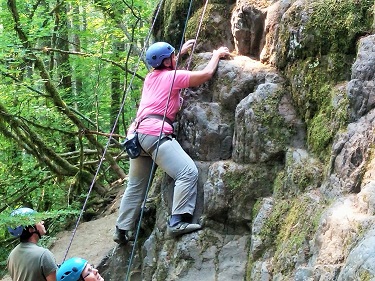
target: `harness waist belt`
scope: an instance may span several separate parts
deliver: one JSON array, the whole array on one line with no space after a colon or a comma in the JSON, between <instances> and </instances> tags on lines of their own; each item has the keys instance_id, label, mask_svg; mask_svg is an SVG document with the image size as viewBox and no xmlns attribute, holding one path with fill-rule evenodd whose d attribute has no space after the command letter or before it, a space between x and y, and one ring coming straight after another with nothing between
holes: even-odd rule
<instances>
[{"instance_id":1,"label":"harness waist belt","mask_svg":"<svg viewBox=\"0 0 375 281\"><path fill-rule=\"evenodd\" d=\"M144 120L148 118L152 118L160 120L164 120L167 123L173 128L173 122L167 117L162 116L164 115L153 114L149 114L141 118L141 120L137 122L137 124L136 128L138 128L139 124Z\"/></svg>"}]
</instances>

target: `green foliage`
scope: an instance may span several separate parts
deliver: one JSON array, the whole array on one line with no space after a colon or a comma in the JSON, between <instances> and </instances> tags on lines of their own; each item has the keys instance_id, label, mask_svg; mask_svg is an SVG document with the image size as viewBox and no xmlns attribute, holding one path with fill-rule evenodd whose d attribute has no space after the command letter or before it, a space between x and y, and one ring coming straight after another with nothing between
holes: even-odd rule
<instances>
[{"instance_id":1,"label":"green foliage","mask_svg":"<svg viewBox=\"0 0 375 281\"><path fill-rule=\"evenodd\" d=\"M62 210L42 212L37 212L33 214L13 216L8 212L10 211L0 213L0 229L7 229L8 226L14 228L20 225L26 226L30 225L34 225L38 222L48 220L52 222L55 221L59 221L61 222L65 220L65 218L74 215L78 215L79 212L77 210L67 209Z\"/></svg>"},{"instance_id":2,"label":"green foliage","mask_svg":"<svg viewBox=\"0 0 375 281\"><path fill-rule=\"evenodd\" d=\"M130 75L125 69L136 71L139 77L145 76L147 69L140 61L135 48L141 48L149 27L148 23L153 11L154 1L133 1L133 6L128 6L122 1L97 1L95 5L91 2L69 1L67 7L51 0L46 5L30 0L13 2L19 13L19 25L33 49L26 49L14 29L14 19L5 2L1 2L0 17L0 75L2 75L0 86L2 97L0 104L9 112L9 118L18 120L26 126L17 133L20 139L30 137L26 131L31 131L44 142L46 148L58 153L68 153L80 149L91 149L95 148L84 136L80 139L80 130L89 130L107 133L112 130L111 114L118 113L120 107L112 108L113 101L112 95L113 69L118 69L119 88L121 96L130 81ZM70 180L46 167L44 161L42 148L33 156L29 155L27 144L14 142L8 120L0 119L0 124L4 124L0 138L0 142L5 149L0 152L1 167L0 184L4 190L1 194L5 204L10 204L14 198L22 189L33 190L23 201L38 207L48 193L49 199L48 208L57 201L68 202L63 199L66 187L71 185ZM38 71L34 71L35 65L34 55L44 62L52 81L64 103L77 112L85 128L78 127L68 115L64 114L45 90L45 81ZM142 85L142 79L135 78L132 82L131 90L127 92L126 103L118 125L120 134L125 135L128 126L135 113ZM69 49L58 49L62 46L55 43L56 36L69 36ZM71 70L72 87L62 87L62 78L67 75L66 69ZM58 24L57 13L61 22L64 17L69 20L72 26L69 30ZM108 137L98 137L99 144L106 145ZM113 48L115 42L122 42L123 48L118 50ZM59 64L60 58L68 52L68 60ZM78 164L79 158L66 159L73 165ZM110 174L101 178L111 178ZM128 23L121 29L121 24Z\"/></svg>"},{"instance_id":3,"label":"green foliage","mask_svg":"<svg viewBox=\"0 0 375 281\"><path fill-rule=\"evenodd\" d=\"M9 211L7 211L0 213L0 237L2 237L0 244L2 251L0 254L0 277L7 273L6 266L6 260L10 251L14 248L16 244L19 240L17 238L11 237L7 230L7 227L16 227L20 225L33 225L41 221L45 221L45 224L48 224L47 230L51 235L55 234L57 230L61 230L61 225L64 225L67 220L68 219L77 217L79 212L77 210L69 209L64 210L45 212L39 212L32 215L22 216L11 216ZM46 247L50 247L53 242L53 237L49 236L43 236L39 243L42 246ZM55 227L59 225L60 227Z\"/></svg>"},{"instance_id":4,"label":"green foliage","mask_svg":"<svg viewBox=\"0 0 375 281\"><path fill-rule=\"evenodd\" d=\"M62 1L0 1L0 148L0 216L1 220L0 239L4 250L0 257L0 264L5 265L4 260L15 242L10 242L5 226L33 222L40 219L47 219L51 235L71 224L72 217L82 206L90 184L98 167L98 160L109 140L108 136L114 125L114 120L118 117L116 134L120 140L134 116L138 104L144 77L148 71L143 62L142 49L149 43L145 39L149 32L152 14L157 1L133 1L129 3L118 0L80 1L74 0ZM87 207L95 214L102 207L95 198L99 196L105 206L104 196L110 196L110 185L119 178L113 163L109 164L105 159ZM20 206L29 206L39 212L36 218L9 218L10 211ZM108 154L115 158L121 151L115 141L108 148ZM128 163L117 160L118 170L127 170ZM119 106L124 99L125 103L122 113ZM14 14L10 8L18 10ZM91 132L98 134L93 137Z\"/></svg>"}]
</instances>

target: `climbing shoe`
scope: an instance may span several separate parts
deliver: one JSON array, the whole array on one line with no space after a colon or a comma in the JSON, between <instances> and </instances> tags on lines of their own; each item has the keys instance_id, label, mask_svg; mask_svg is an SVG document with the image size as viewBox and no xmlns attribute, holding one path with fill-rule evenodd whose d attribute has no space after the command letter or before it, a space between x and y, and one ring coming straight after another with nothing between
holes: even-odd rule
<instances>
[{"instance_id":1,"label":"climbing shoe","mask_svg":"<svg viewBox=\"0 0 375 281\"><path fill-rule=\"evenodd\" d=\"M168 235L172 237L176 237L181 235L193 232L201 229L202 227L201 225L197 224L190 223L184 222L180 221L182 222L180 222L173 226L167 225L167 231Z\"/></svg>"},{"instance_id":2,"label":"climbing shoe","mask_svg":"<svg viewBox=\"0 0 375 281\"><path fill-rule=\"evenodd\" d=\"M123 230L119 229L116 225L116 227L115 231L113 235L113 239L116 243L121 244L126 244L130 241L134 241L134 239L133 232L128 230Z\"/></svg>"}]
</instances>

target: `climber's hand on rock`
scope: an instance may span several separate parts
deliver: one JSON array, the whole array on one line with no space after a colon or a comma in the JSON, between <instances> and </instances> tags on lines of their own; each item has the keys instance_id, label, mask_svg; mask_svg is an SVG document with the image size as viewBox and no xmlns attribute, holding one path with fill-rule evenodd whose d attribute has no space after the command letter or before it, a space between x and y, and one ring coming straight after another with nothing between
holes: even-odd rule
<instances>
[{"instance_id":1,"label":"climber's hand on rock","mask_svg":"<svg viewBox=\"0 0 375 281\"><path fill-rule=\"evenodd\" d=\"M185 54L189 51L188 50L192 48L196 41L195 39L191 39L187 41L183 44L183 45L180 52L181 55Z\"/></svg>"}]
</instances>

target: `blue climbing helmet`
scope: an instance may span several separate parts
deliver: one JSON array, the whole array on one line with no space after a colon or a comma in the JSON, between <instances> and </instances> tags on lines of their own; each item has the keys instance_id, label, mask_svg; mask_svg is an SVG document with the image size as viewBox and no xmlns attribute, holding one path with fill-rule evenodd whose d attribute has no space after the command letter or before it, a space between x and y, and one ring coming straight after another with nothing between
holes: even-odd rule
<instances>
[{"instance_id":1,"label":"blue climbing helmet","mask_svg":"<svg viewBox=\"0 0 375 281\"><path fill-rule=\"evenodd\" d=\"M57 277L56 281L77 281L81 279L81 275L84 269L88 262L84 259L76 257L69 259L62 263L60 267L58 268L56 276Z\"/></svg>"},{"instance_id":2,"label":"blue climbing helmet","mask_svg":"<svg viewBox=\"0 0 375 281\"><path fill-rule=\"evenodd\" d=\"M10 215L11 216L26 216L31 215L37 213L36 211L30 208L24 207L14 210ZM28 225L20 225L14 228L10 227L8 227L8 229L9 233L13 236L16 237L20 237L23 231L27 226Z\"/></svg>"},{"instance_id":3,"label":"blue climbing helmet","mask_svg":"<svg viewBox=\"0 0 375 281\"><path fill-rule=\"evenodd\" d=\"M146 52L146 60L148 64L154 68L160 66L162 62L165 58L169 58L171 55L175 50L176 49L169 44L165 42L156 42L150 46Z\"/></svg>"}]
</instances>

